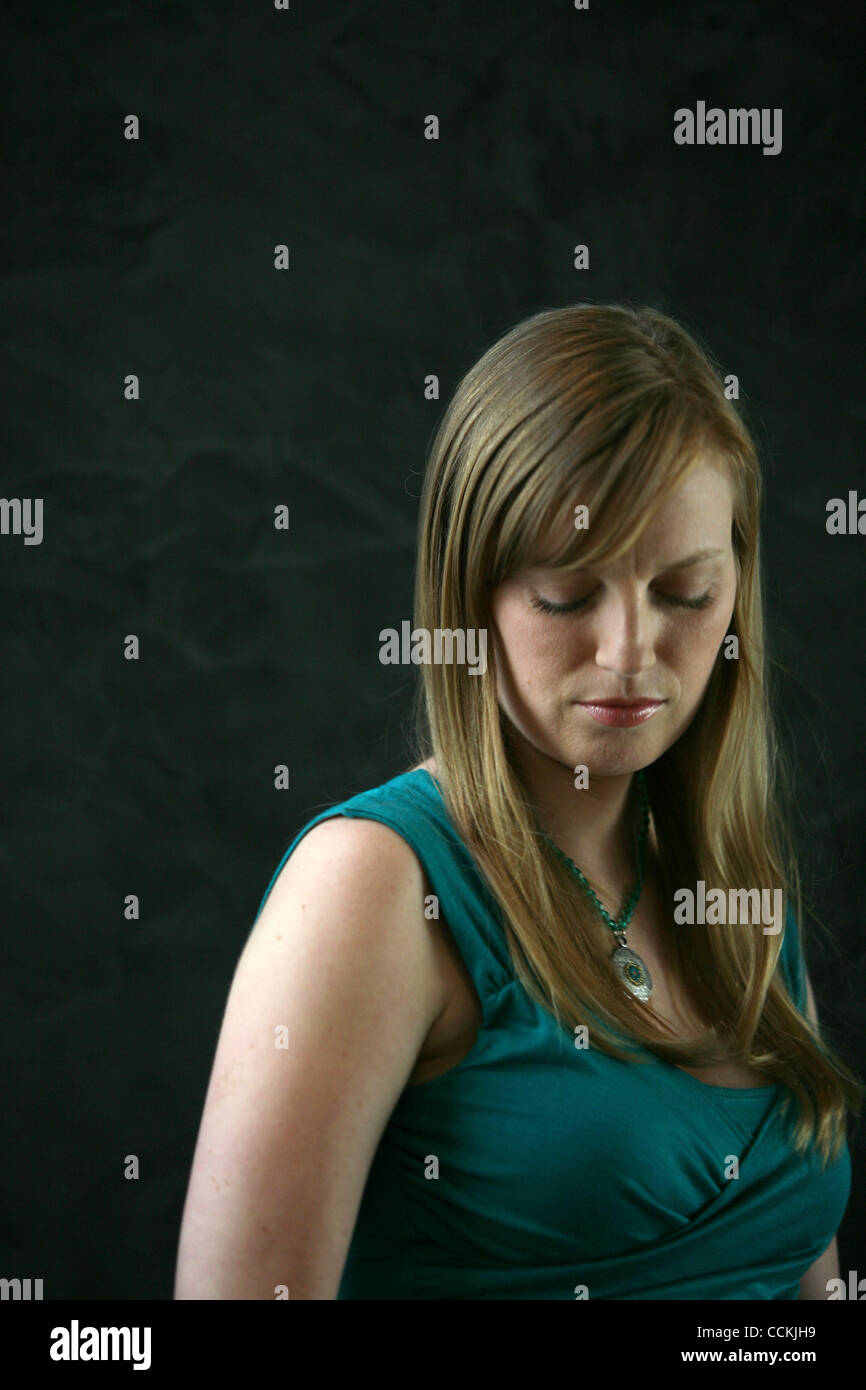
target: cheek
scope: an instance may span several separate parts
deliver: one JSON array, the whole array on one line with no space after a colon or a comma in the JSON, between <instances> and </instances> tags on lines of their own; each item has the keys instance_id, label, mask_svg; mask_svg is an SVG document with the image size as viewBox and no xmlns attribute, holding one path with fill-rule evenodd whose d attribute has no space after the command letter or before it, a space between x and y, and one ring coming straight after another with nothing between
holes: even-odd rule
<instances>
[{"instance_id":1,"label":"cheek","mask_svg":"<svg viewBox=\"0 0 866 1390\"><path fill-rule=\"evenodd\" d=\"M719 611L703 614L692 615L691 621L677 625L677 632L672 638L673 649L676 653L675 662L679 669L683 684L702 684L708 677L718 657L721 646L730 628L728 610L724 608Z\"/></svg>"},{"instance_id":2,"label":"cheek","mask_svg":"<svg viewBox=\"0 0 866 1390\"><path fill-rule=\"evenodd\" d=\"M555 698L557 678L566 674L574 667L577 656L573 634L570 641L565 641L565 632L559 632L548 623L540 623L526 613L512 614L502 611L493 625L494 641L498 660L506 673L510 685L521 691L543 691Z\"/></svg>"},{"instance_id":3,"label":"cheek","mask_svg":"<svg viewBox=\"0 0 866 1390\"><path fill-rule=\"evenodd\" d=\"M731 583L728 593L724 601L717 604L705 615L706 621L701 637L703 643L714 657L726 635L730 632L733 619L733 614L735 594L735 585Z\"/></svg>"}]
</instances>

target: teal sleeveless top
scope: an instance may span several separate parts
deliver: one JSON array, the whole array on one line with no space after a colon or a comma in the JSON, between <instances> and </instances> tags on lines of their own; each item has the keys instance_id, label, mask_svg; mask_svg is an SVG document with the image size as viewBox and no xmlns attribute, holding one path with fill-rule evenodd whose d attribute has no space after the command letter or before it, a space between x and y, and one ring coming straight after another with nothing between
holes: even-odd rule
<instances>
[{"instance_id":1,"label":"teal sleeveless top","mask_svg":"<svg viewBox=\"0 0 866 1390\"><path fill-rule=\"evenodd\" d=\"M440 789L427 770L416 769L331 807L307 822L286 851L258 908L257 918L286 860L309 828L336 814L377 820L402 836L415 852L477 990L484 1015L476 1043L458 1065L436 1078L404 1089L386 1125L369 1172L338 1292L338 1299L453 1299L796 1300L801 1276L831 1242L846 1208L852 1179L848 1146L824 1172L817 1157L798 1158L778 1108L786 1090L778 1083L742 1090L707 1084L641 1048L649 1062L622 1061L576 1043L526 991L514 974L498 907L447 814ZM800 1011L806 1012L805 980L795 920L789 908L780 960L787 988Z\"/></svg>"}]
</instances>

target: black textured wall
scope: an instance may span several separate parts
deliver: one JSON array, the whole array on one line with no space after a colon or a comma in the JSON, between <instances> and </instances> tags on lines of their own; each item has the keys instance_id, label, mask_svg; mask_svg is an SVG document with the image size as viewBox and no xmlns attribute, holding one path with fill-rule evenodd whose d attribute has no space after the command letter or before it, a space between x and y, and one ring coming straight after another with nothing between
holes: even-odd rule
<instances>
[{"instance_id":1,"label":"black textured wall","mask_svg":"<svg viewBox=\"0 0 866 1390\"><path fill-rule=\"evenodd\" d=\"M2 1274L44 1278L44 1298L170 1298L181 1210L204 1093L230 977L264 887L290 838L315 810L402 770L412 685L405 670L378 663L378 631L409 617L418 487L432 431L460 375L500 333L531 312L584 299L656 304L697 330L738 380L765 461L770 633L797 776L804 874L828 934L813 934L809 962L821 1014L848 1060L864 1074L864 536L827 534L826 501L866 487L862 440L863 176L857 6L828 3L492 3L235 3L103 3L6 5L6 182L10 191L2 291L5 317L3 497L43 499L42 539L0 534L2 587L4 1036ZM676 145L674 111L698 103L783 110L782 147ZM854 1136L854 1193L840 1234L841 1268L866 1270L863 1140ZM140 1179L124 1179L125 1155L139 1156ZM290 767L290 789L274 789L276 765ZM428 374L440 378L440 400L424 399ZM574 268L575 245L589 247L589 269ZM276 245L289 247L289 269L274 268ZM438 141L423 135L429 113L440 118ZM128 894L140 897L140 918L124 916ZM273 527L278 505L289 507L289 529ZM124 138L127 116L139 118L139 139ZM139 638L139 659L125 658L128 635Z\"/></svg>"}]
</instances>

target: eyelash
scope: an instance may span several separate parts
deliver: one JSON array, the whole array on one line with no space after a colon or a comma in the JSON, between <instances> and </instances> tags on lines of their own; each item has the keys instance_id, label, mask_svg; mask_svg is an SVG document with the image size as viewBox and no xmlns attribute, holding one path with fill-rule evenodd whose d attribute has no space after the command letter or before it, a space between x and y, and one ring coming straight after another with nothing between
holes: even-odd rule
<instances>
[{"instance_id":1,"label":"eyelash","mask_svg":"<svg viewBox=\"0 0 866 1390\"><path fill-rule=\"evenodd\" d=\"M585 597L563 605L554 604L537 596L532 598L532 606L545 613L560 615L570 613L585 607L594 595L590 594ZM674 607L679 607L691 610L698 610L706 608L712 602L714 595L712 589L708 589L704 594L695 599L688 599L662 594L658 595L663 602Z\"/></svg>"}]
</instances>

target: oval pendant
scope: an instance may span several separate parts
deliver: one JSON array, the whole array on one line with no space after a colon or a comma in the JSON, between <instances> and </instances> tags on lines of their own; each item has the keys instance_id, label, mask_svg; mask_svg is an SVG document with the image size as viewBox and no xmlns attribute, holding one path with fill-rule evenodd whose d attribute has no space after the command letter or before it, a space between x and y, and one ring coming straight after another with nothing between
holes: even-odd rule
<instances>
[{"instance_id":1,"label":"oval pendant","mask_svg":"<svg viewBox=\"0 0 866 1390\"><path fill-rule=\"evenodd\" d=\"M649 970L639 955L629 947L620 947L612 954L612 963L629 991L639 999L646 1002L652 991L652 983Z\"/></svg>"}]
</instances>

